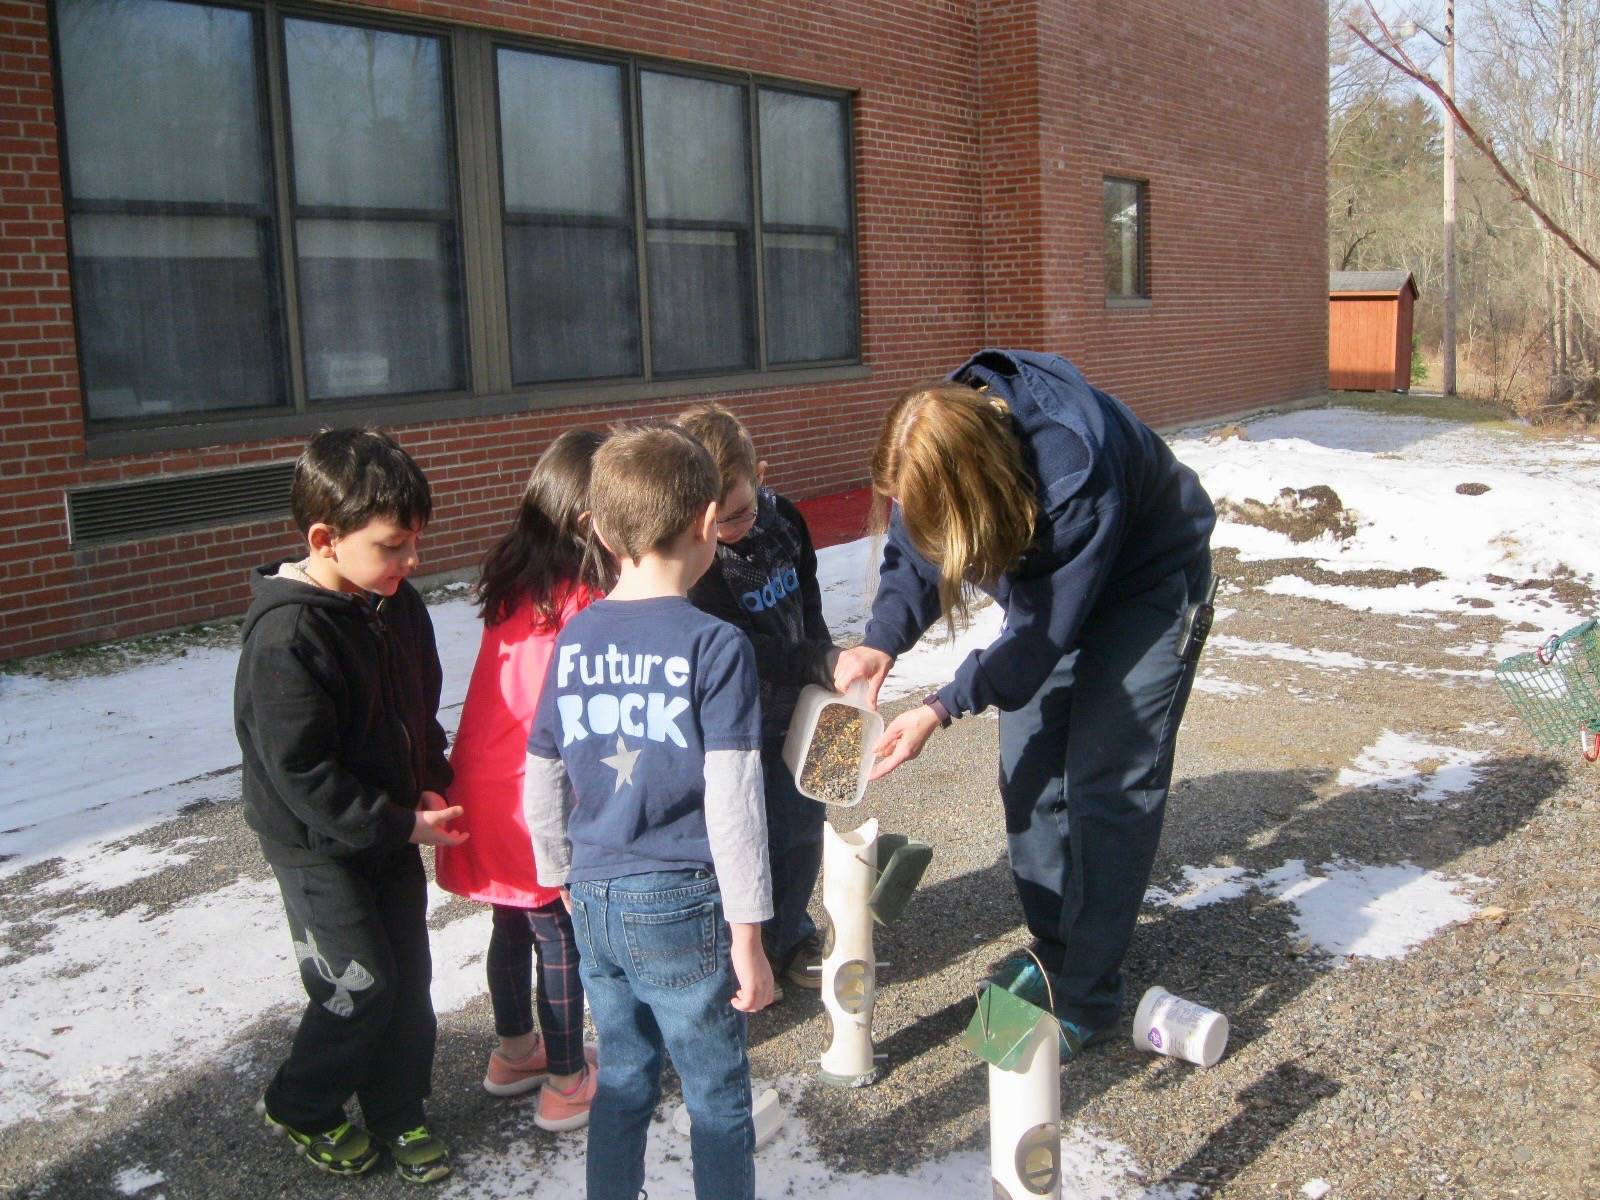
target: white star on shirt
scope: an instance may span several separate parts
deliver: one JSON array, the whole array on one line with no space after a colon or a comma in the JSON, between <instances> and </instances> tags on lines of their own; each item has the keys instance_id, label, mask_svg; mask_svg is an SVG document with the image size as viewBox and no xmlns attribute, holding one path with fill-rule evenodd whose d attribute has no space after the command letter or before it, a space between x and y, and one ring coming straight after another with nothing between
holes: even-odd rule
<instances>
[{"instance_id":1,"label":"white star on shirt","mask_svg":"<svg viewBox=\"0 0 1600 1200\"><path fill-rule=\"evenodd\" d=\"M617 748L615 755L600 758L600 762L613 768L617 773L615 790L619 790L625 784L631 784L636 761L642 752L642 748L633 750L627 748L622 737L618 735L616 744Z\"/></svg>"}]
</instances>

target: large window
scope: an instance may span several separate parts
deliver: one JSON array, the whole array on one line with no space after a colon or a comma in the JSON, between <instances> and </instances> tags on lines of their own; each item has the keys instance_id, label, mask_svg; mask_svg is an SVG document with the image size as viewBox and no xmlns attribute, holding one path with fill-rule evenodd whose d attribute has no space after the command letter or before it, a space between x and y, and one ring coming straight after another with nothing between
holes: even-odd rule
<instances>
[{"instance_id":1,"label":"large window","mask_svg":"<svg viewBox=\"0 0 1600 1200\"><path fill-rule=\"evenodd\" d=\"M446 112L443 54L438 39L294 18L283 23L300 307L307 393L310 399L448 391L466 386L451 146Z\"/></svg>"},{"instance_id":2,"label":"large window","mask_svg":"<svg viewBox=\"0 0 1600 1200\"><path fill-rule=\"evenodd\" d=\"M57 9L72 261L86 408L91 421L282 405L287 401L267 139L265 135L260 21L245 11L153 0L62 0Z\"/></svg>"},{"instance_id":3,"label":"large window","mask_svg":"<svg viewBox=\"0 0 1600 1200\"><path fill-rule=\"evenodd\" d=\"M851 358L856 355L855 286L847 113L840 101L765 88L760 91L761 166L766 309L769 334L769 361L779 363Z\"/></svg>"},{"instance_id":4,"label":"large window","mask_svg":"<svg viewBox=\"0 0 1600 1200\"><path fill-rule=\"evenodd\" d=\"M74 294L90 434L216 419L259 421L264 432L314 420L330 409L489 411L577 399L598 383L614 396L685 390L683 380L778 382L797 369L847 368L860 361L849 99L744 77L523 43L478 30L442 29L421 21L278 10L276 0L58 0L55 11Z\"/></svg>"},{"instance_id":5,"label":"large window","mask_svg":"<svg viewBox=\"0 0 1600 1200\"><path fill-rule=\"evenodd\" d=\"M647 258L653 362L661 374L736 370L754 365L756 351L752 305L753 240L748 136L747 89L730 83L649 71L641 73Z\"/></svg>"},{"instance_id":6,"label":"large window","mask_svg":"<svg viewBox=\"0 0 1600 1200\"><path fill-rule=\"evenodd\" d=\"M1149 298L1147 228L1147 184L1142 181L1105 177L1103 187L1106 289L1109 300L1140 300Z\"/></svg>"},{"instance_id":7,"label":"large window","mask_svg":"<svg viewBox=\"0 0 1600 1200\"><path fill-rule=\"evenodd\" d=\"M637 261L626 73L621 66L502 47L497 51L499 116L504 202L504 238L512 375L515 383L638 376L642 372Z\"/></svg>"}]
</instances>

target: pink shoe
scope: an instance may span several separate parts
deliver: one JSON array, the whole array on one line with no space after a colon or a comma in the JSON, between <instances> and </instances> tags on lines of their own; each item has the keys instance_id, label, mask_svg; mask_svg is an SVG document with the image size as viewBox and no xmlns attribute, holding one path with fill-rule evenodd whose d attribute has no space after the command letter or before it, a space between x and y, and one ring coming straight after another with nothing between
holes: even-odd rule
<instances>
[{"instance_id":1,"label":"pink shoe","mask_svg":"<svg viewBox=\"0 0 1600 1200\"><path fill-rule=\"evenodd\" d=\"M510 1060L504 1057L498 1048L491 1052L483 1085L486 1091L495 1096L507 1097L525 1094L544 1083L549 1075L547 1051L541 1037L527 1056L519 1060Z\"/></svg>"},{"instance_id":2,"label":"pink shoe","mask_svg":"<svg viewBox=\"0 0 1600 1200\"><path fill-rule=\"evenodd\" d=\"M562 1092L553 1082L547 1082L541 1090L534 1121L537 1126L548 1131L559 1132L574 1130L587 1125L590 1119L590 1111L597 1089L597 1068L591 1060L586 1063L581 1080L569 1091Z\"/></svg>"}]
</instances>

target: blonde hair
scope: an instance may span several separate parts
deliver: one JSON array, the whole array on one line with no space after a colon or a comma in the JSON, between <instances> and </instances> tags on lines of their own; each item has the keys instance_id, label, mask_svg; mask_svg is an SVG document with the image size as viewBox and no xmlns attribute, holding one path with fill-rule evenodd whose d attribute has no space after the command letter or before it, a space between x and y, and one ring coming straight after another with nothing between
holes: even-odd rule
<instances>
[{"instance_id":1,"label":"blonde hair","mask_svg":"<svg viewBox=\"0 0 1600 1200\"><path fill-rule=\"evenodd\" d=\"M1015 567L1032 539L1038 510L1034 482L1024 466L1021 445L1004 402L960 384L941 383L914 388L897 399L887 413L871 462L875 530L886 528L890 500L898 502L911 547L939 570L938 593L941 614L954 635L957 616L964 621L969 616L964 590L967 585L993 585L1003 573Z\"/></svg>"},{"instance_id":2,"label":"blonde hair","mask_svg":"<svg viewBox=\"0 0 1600 1200\"><path fill-rule=\"evenodd\" d=\"M747 480L754 487L757 482L757 453L750 435L743 424L730 410L713 401L692 406L679 415L675 423L689 433L706 448L717 468L722 482L718 500L725 498L731 489L742 480Z\"/></svg>"},{"instance_id":3,"label":"blonde hair","mask_svg":"<svg viewBox=\"0 0 1600 1200\"><path fill-rule=\"evenodd\" d=\"M706 450L688 433L671 425L623 427L615 430L594 455L589 486L589 501L592 527L612 551L637 565L644 554L665 549L719 500L717 469Z\"/></svg>"}]
</instances>

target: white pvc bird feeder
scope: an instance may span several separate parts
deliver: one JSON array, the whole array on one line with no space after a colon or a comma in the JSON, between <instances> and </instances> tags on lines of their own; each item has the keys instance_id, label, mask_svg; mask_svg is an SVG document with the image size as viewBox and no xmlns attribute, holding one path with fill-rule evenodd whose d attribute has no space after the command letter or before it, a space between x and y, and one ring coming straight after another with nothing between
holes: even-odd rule
<instances>
[{"instance_id":1,"label":"white pvc bird feeder","mask_svg":"<svg viewBox=\"0 0 1600 1200\"><path fill-rule=\"evenodd\" d=\"M1061 1200L1060 1065L1059 1024L1053 1015L993 985L980 993L977 1012L963 1035L962 1045L988 1062L992 1180L994 1200Z\"/></svg>"},{"instance_id":2,"label":"white pvc bird feeder","mask_svg":"<svg viewBox=\"0 0 1600 1200\"><path fill-rule=\"evenodd\" d=\"M868 902L878 879L878 822L873 818L850 833L839 834L830 823L824 825L823 904L830 924L822 967L822 998L832 1026L832 1038L820 1061L819 1078L835 1086L862 1087L878 1078L871 1028L875 995L876 964L873 947L873 922Z\"/></svg>"}]
</instances>

